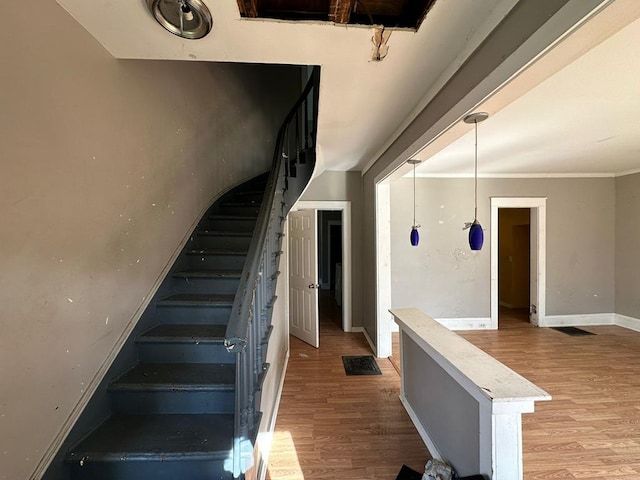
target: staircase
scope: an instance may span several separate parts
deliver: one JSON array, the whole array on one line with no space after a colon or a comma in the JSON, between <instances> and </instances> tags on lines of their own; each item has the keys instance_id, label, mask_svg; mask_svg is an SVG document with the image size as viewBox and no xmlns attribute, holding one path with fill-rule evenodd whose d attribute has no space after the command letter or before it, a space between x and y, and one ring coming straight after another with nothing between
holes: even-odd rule
<instances>
[{"instance_id":1,"label":"staircase","mask_svg":"<svg viewBox=\"0 0 640 480\"><path fill-rule=\"evenodd\" d=\"M320 71L314 67L308 83L279 131L271 171L229 191L207 211L102 381L41 480L209 480L243 478L255 459L255 442L260 424L261 387L269 371L266 357L273 310L285 217L310 180L315 164L315 146Z\"/></svg>"},{"instance_id":2,"label":"staircase","mask_svg":"<svg viewBox=\"0 0 640 480\"><path fill-rule=\"evenodd\" d=\"M111 382L108 388L112 413L110 417L69 451L65 460L70 464L72 480L178 479L205 480L234 478L228 466L225 472L225 461L230 462L233 443L235 398L236 355L227 351L224 342L227 325L257 217L266 181L265 175L233 190L213 206L196 229L188 246L175 264L186 266L170 274L167 280L172 294L159 299L155 304L156 325L139 335L135 340L138 362Z\"/></svg>"}]
</instances>

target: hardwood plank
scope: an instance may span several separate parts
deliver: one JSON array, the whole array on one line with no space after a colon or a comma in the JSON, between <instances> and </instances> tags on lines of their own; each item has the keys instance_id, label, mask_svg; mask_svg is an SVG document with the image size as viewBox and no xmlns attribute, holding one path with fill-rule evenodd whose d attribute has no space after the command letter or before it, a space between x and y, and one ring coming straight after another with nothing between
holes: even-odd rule
<instances>
[{"instance_id":1,"label":"hardwood plank","mask_svg":"<svg viewBox=\"0 0 640 480\"><path fill-rule=\"evenodd\" d=\"M424 464L431 457L399 400L400 378L389 359L376 359L382 373L378 376L345 376L341 355L370 355L371 351L362 333L343 333L335 318L336 310L329 309L329 314L324 316L321 303L320 346L317 350L292 337L289 365L286 375L268 467L267 478L274 480L287 479L305 480L320 479L385 480L394 479L404 463L418 471L424 470Z\"/></svg>"}]
</instances>

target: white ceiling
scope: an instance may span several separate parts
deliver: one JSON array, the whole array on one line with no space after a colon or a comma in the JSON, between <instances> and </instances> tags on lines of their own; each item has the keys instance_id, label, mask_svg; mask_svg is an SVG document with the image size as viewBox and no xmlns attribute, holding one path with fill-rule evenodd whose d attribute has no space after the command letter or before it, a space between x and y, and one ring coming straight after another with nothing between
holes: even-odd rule
<instances>
[{"instance_id":1,"label":"white ceiling","mask_svg":"<svg viewBox=\"0 0 640 480\"><path fill-rule=\"evenodd\" d=\"M371 62L371 28L307 22L285 22L270 20L240 18L236 0L205 0L213 15L214 30L202 40L184 40L168 33L154 21L148 11L144 0L58 0L60 4L117 58L194 60L202 61L296 64L316 64L322 66L318 142L321 162L320 169L339 170L359 170L386 149L389 144L517 2L517 0L439 0L431 10L417 33L406 30L394 30L390 39L388 56L381 62Z\"/></svg>"},{"instance_id":2,"label":"white ceiling","mask_svg":"<svg viewBox=\"0 0 640 480\"><path fill-rule=\"evenodd\" d=\"M480 176L616 176L640 171L640 19L640 1L614 4L526 71L521 76L476 110L490 112L489 119L478 125L478 167ZM416 170L418 176L473 176L474 141L473 126L460 122L440 139L417 155L423 162Z\"/></svg>"}]
</instances>

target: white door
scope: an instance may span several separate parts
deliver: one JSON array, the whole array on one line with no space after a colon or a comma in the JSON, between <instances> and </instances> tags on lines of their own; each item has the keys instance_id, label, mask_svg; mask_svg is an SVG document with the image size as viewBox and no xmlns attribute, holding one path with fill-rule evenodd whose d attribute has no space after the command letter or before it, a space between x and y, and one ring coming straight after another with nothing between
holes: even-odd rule
<instances>
[{"instance_id":1,"label":"white door","mask_svg":"<svg viewBox=\"0 0 640 480\"><path fill-rule=\"evenodd\" d=\"M290 277L289 281L290 289L290 334L317 348L319 347L318 308L317 253L317 237L316 233L317 215L317 210L303 210L289 213L289 225Z\"/></svg>"}]
</instances>

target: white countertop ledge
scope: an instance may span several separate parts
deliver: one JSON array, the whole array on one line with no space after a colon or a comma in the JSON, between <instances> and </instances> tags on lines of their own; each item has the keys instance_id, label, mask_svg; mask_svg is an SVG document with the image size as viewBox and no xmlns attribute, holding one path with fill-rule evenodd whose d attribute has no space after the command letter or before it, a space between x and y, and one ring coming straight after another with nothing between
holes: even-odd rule
<instances>
[{"instance_id":1,"label":"white countertop ledge","mask_svg":"<svg viewBox=\"0 0 640 480\"><path fill-rule=\"evenodd\" d=\"M551 395L454 332L445 327L418 309L414 308L390 309L401 329L454 378L471 394L479 400L483 397L491 401L493 414L523 412L533 412L533 402L551 400Z\"/></svg>"}]
</instances>

